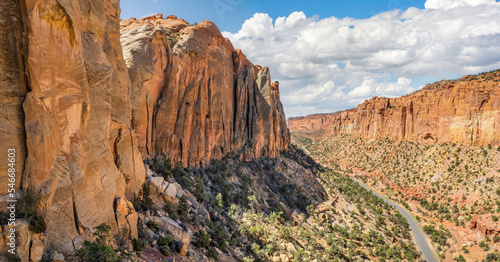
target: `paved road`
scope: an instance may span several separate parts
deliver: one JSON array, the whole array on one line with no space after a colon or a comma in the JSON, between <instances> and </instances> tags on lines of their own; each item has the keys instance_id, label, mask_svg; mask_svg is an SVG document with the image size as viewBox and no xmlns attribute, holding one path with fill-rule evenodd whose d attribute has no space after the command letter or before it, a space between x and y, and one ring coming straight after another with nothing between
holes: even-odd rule
<instances>
[{"instance_id":1,"label":"paved road","mask_svg":"<svg viewBox=\"0 0 500 262\"><path fill-rule=\"evenodd\" d=\"M427 242L423 232L419 228L417 223L408 211L401 206L395 203L383 196L374 191L370 188L361 182L355 179L352 179L363 187L368 190L372 192L377 196L381 198L386 202L397 209L408 221L417 243L425 259L429 262L437 262L430 247L428 242Z\"/></svg>"}]
</instances>

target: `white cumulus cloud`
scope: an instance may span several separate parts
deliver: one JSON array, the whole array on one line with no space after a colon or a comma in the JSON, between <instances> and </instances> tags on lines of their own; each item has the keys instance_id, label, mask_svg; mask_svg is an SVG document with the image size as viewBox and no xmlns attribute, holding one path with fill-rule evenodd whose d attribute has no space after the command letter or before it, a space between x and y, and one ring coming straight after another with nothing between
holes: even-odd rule
<instances>
[{"instance_id":1,"label":"white cumulus cloud","mask_svg":"<svg viewBox=\"0 0 500 262\"><path fill-rule=\"evenodd\" d=\"M394 10L378 14L368 19L340 18L332 17L321 19L306 16L303 12L294 12L287 17L280 17L274 20L267 14L257 13L243 24L241 30L236 33L222 33L231 40L236 48L241 48L253 63L269 66L274 80L279 80L287 117L322 112L331 112L354 107L372 96L384 96L393 97L407 94L419 89L427 81L439 80L446 77L480 72L500 68L500 4L494 0L428 0L425 5L425 9L411 8L407 10Z\"/></svg>"}]
</instances>

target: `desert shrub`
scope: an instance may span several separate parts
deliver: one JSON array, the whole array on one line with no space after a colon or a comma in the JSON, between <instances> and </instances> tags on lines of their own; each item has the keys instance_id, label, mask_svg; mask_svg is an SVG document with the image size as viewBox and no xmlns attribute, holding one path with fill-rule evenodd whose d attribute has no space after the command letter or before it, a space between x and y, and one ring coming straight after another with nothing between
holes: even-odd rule
<instances>
[{"instance_id":1,"label":"desert shrub","mask_svg":"<svg viewBox=\"0 0 500 262\"><path fill-rule=\"evenodd\" d=\"M493 238L493 242L496 243L500 242L500 236L499 235L495 235Z\"/></svg>"},{"instance_id":2,"label":"desert shrub","mask_svg":"<svg viewBox=\"0 0 500 262\"><path fill-rule=\"evenodd\" d=\"M154 157L156 158L145 160L145 163L149 165L152 171L153 171L157 174L163 177L167 180L172 176L172 171L173 167L172 162L170 158L161 157L159 156Z\"/></svg>"},{"instance_id":3,"label":"desert shrub","mask_svg":"<svg viewBox=\"0 0 500 262\"><path fill-rule=\"evenodd\" d=\"M236 215L238 212L238 208L237 206L233 204L234 205L231 205L228 211L228 215L232 217Z\"/></svg>"},{"instance_id":4,"label":"desert shrub","mask_svg":"<svg viewBox=\"0 0 500 262\"><path fill-rule=\"evenodd\" d=\"M172 236L170 235L165 236L167 237L159 236L157 243L158 245L163 246L170 246L173 242L174 240Z\"/></svg>"},{"instance_id":5,"label":"desert shrub","mask_svg":"<svg viewBox=\"0 0 500 262\"><path fill-rule=\"evenodd\" d=\"M479 245L484 251L488 251L490 247L489 248L489 244L485 241L481 241Z\"/></svg>"},{"instance_id":6,"label":"desert shrub","mask_svg":"<svg viewBox=\"0 0 500 262\"><path fill-rule=\"evenodd\" d=\"M138 239L134 238L133 240L132 238L132 243L134 251L139 252L143 250L143 246L141 242Z\"/></svg>"},{"instance_id":7,"label":"desert shrub","mask_svg":"<svg viewBox=\"0 0 500 262\"><path fill-rule=\"evenodd\" d=\"M189 169L184 167L182 163L179 163L175 165L175 166L172 170L172 175L179 184L184 188L191 188L193 184L190 177L189 176Z\"/></svg>"},{"instance_id":8,"label":"desert shrub","mask_svg":"<svg viewBox=\"0 0 500 262\"><path fill-rule=\"evenodd\" d=\"M230 238L229 234L225 231L223 226L219 223L217 223L214 228L210 231L210 235L212 240L221 251L226 252L227 250L227 246L226 241Z\"/></svg>"},{"instance_id":9,"label":"desert shrub","mask_svg":"<svg viewBox=\"0 0 500 262\"><path fill-rule=\"evenodd\" d=\"M289 240L291 236L291 234L290 230L288 226L282 225L279 230L279 236L280 238L285 240Z\"/></svg>"},{"instance_id":10,"label":"desert shrub","mask_svg":"<svg viewBox=\"0 0 500 262\"><path fill-rule=\"evenodd\" d=\"M43 216L40 216L36 214L37 209L40 202L40 199L33 191L29 190L23 194L18 200L19 212L20 216L27 218L30 224L29 226L29 230L35 233L43 233L46 228L46 223Z\"/></svg>"},{"instance_id":11,"label":"desert shrub","mask_svg":"<svg viewBox=\"0 0 500 262\"><path fill-rule=\"evenodd\" d=\"M307 255L303 249L299 248L298 248L296 252L294 254L293 258L293 262L299 262L304 261L307 256Z\"/></svg>"},{"instance_id":12,"label":"desert shrub","mask_svg":"<svg viewBox=\"0 0 500 262\"><path fill-rule=\"evenodd\" d=\"M23 217L28 217L35 216L36 214L37 208L40 202L39 198L33 191L29 190L23 194L18 200L19 212Z\"/></svg>"},{"instance_id":13,"label":"desert shrub","mask_svg":"<svg viewBox=\"0 0 500 262\"><path fill-rule=\"evenodd\" d=\"M149 210L153 208L153 201L151 197L151 190L149 184L145 183L141 186L141 187L138 194L138 197L135 197L133 202L134 208L135 209L139 211L140 210L145 211Z\"/></svg>"},{"instance_id":14,"label":"desert shrub","mask_svg":"<svg viewBox=\"0 0 500 262\"><path fill-rule=\"evenodd\" d=\"M175 248L176 250L175 242L173 236L169 235L165 236L167 237L159 236L159 237L157 241L158 249L160 252L166 256L170 256Z\"/></svg>"},{"instance_id":15,"label":"desert shrub","mask_svg":"<svg viewBox=\"0 0 500 262\"><path fill-rule=\"evenodd\" d=\"M154 221L153 220L149 220L146 224L147 227L153 230L159 231L160 229L159 225Z\"/></svg>"},{"instance_id":16,"label":"desert shrub","mask_svg":"<svg viewBox=\"0 0 500 262\"><path fill-rule=\"evenodd\" d=\"M203 203L208 199L205 189L205 184L204 186L203 178L199 177L196 177L195 180L195 194L194 194L198 202Z\"/></svg>"},{"instance_id":17,"label":"desert shrub","mask_svg":"<svg viewBox=\"0 0 500 262\"><path fill-rule=\"evenodd\" d=\"M167 257L172 255L172 251L170 247L168 246L158 246L158 250L164 255L167 256Z\"/></svg>"},{"instance_id":18,"label":"desert shrub","mask_svg":"<svg viewBox=\"0 0 500 262\"><path fill-rule=\"evenodd\" d=\"M35 233L37 233L39 234L44 232L46 228L46 223L43 217L41 216L35 216L37 215L30 217L29 222L30 220L29 230Z\"/></svg>"},{"instance_id":19,"label":"desert shrub","mask_svg":"<svg viewBox=\"0 0 500 262\"><path fill-rule=\"evenodd\" d=\"M209 248L207 251L206 255L207 257L216 259L217 258L217 254L214 248Z\"/></svg>"},{"instance_id":20,"label":"desert shrub","mask_svg":"<svg viewBox=\"0 0 500 262\"><path fill-rule=\"evenodd\" d=\"M488 262L496 262L500 261L500 253L489 253L488 255L487 253L486 259L483 261Z\"/></svg>"},{"instance_id":21,"label":"desert shrub","mask_svg":"<svg viewBox=\"0 0 500 262\"><path fill-rule=\"evenodd\" d=\"M307 205L307 214L312 217L312 215L313 217L316 213L315 209L313 205L309 205L308 207Z\"/></svg>"},{"instance_id":22,"label":"desert shrub","mask_svg":"<svg viewBox=\"0 0 500 262\"><path fill-rule=\"evenodd\" d=\"M173 48L174 48L175 45L179 42L180 38L179 37L176 37L168 39L170 40L170 47Z\"/></svg>"},{"instance_id":23,"label":"desert shrub","mask_svg":"<svg viewBox=\"0 0 500 262\"><path fill-rule=\"evenodd\" d=\"M185 218L188 214L190 206L189 206L187 197L185 196L187 195L182 195L179 200L178 213L181 218Z\"/></svg>"},{"instance_id":24,"label":"desert shrub","mask_svg":"<svg viewBox=\"0 0 500 262\"><path fill-rule=\"evenodd\" d=\"M167 202L164 208L167 213L168 213L170 218L174 220L177 220L179 217L178 210L178 206L171 202Z\"/></svg>"},{"instance_id":25,"label":"desert shrub","mask_svg":"<svg viewBox=\"0 0 500 262\"><path fill-rule=\"evenodd\" d=\"M95 242L86 241L83 243L83 247L76 252L77 256L81 258L85 262L92 262L96 261L103 262L111 262L118 261L119 258L114 251L112 247L106 244L109 235L110 226L104 223L94 228L96 230L93 234L96 238Z\"/></svg>"},{"instance_id":26,"label":"desert shrub","mask_svg":"<svg viewBox=\"0 0 500 262\"><path fill-rule=\"evenodd\" d=\"M118 251L122 254L127 255L128 253L128 248L130 243L129 240L130 231L129 228L125 227L124 227L120 229L119 229L118 233L114 236L115 243Z\"/></svg>"},{"instance_id":27,"label":"desert shrub","mask_svg":"<svg viewBox=\"0 0 500 262\"><path fill-rule=\"evenodd\" d=\"M194 244L199 247L206 248L208 249L210 246L210 235L203 230L200 229L200 230L196 232L193 234L194 240Z\"/></svg>"}]
</instances>

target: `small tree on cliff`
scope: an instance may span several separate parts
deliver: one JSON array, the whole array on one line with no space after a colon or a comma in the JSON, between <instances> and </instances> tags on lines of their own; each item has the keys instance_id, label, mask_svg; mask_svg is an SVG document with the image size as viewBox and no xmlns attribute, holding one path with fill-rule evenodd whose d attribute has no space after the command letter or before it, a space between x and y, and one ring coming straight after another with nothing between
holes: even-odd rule
<instances>
[{"instance_id":1,"label":"small tree on cliff","mask_svg":"<svg viewBox=\"0 0 500 262\"><path fill-rule=\"evenodd\" d=\"M153 208L153 201L150 196L151 196L151 190L149 184L145 183L144 183L139 191L138 196L139 197L135 197L134 202L133 200L134 209L138 210L142 210L144 211L149 210Z\"/></svg>"}]
</instances>

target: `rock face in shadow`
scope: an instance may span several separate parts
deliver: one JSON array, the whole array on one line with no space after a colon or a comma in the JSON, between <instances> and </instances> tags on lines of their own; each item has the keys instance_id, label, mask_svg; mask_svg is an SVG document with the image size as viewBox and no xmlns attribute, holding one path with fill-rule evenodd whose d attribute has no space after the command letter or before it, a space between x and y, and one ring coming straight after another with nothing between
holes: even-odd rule
<instances>
[{"instance_id":1,"label":"rock face in shadow","mask_svg":"<svg viewBox=\"0 0 500 262\"><path fill-rule=\"evenodd\" d=\"M473 145L500 145L500 76L500 72L498 71L472 78L468 76L436 89L427 88L409 95L398 98L381 98L375 97L360 104L358 108L332 114L318 115L288 119L288 126L292 132L314 132L319 135L324 134L349 134L369 139L386 137L395 140L410 140L428 143L453 142L468 146Z\"/></svg>"},{"instance_id":2,"label":"rock face in shadow","mask_svg":"<svg viewBox=\"0 0 500 262\"><path fill-rule=\"evenodd\" d=\"M7 176L9 160L8 155L10 149L14 150L16 162L15 161L16 176L17 180L14 187L15 190L19 190L21 186L21 176L24 165L24 160L27 154L26 143L26 137L24 123L24 116L22 105L29 89L25 75L24 57L26 50L23 45L24 41L23 30L23 18L21 12L21 7L17 0L6 0L0 2L0 124L0 151L2 155L0 158L0 196L8 194L9 177ZM1 210L5 210L6 206L5 202L0 199L0 206Z\"/></svg>"},{"instance_id":3,"label":"rock face in shadow","mask_svg":"<svg viewBox=\"0 0 500 262\"><path fill-rule=\"evenodd\" d=\"M146 179L143 159L161 154L188 165L200 165L212 159L218 159L231 152L239 153L247 159L263 156L273 157L288 146L290 140L282 105L279 99L278 83L271 84L269 70L254 66L224 38L213 23L206 21L197 26L191 26L185 21L172 16L165 19L155 16L139 20L131 19L120 22L119 0L37 0L33 1L5 0L0 3L0 81L1 121L0 134L2 155L10 148L16 148L17 190L32 191L41 198L38 214L43 216L47 224L42 247L34 238L32 254L39 254L44 248L71 255L91 233L93 227L106 222L116 233L119 227L128 227L132 236L136 236L137 215L130 202ZM5 204L8 197L8 160L3 156L0 161L0 206ZM0 242L0 253L5 247L5 242ZM120 41L120 26L124 35Z\"/></svg>"},{"instance_id":4,"label":"rock face in shadow","mask_svg":"<svg viewBox=\"0 0 500 262\"><path fill-rule=\"evenodd\" d=\"M139 148L143 156L154 156L160 154L173 159L181 161L186 165L200 165L212 159L219 159L229 152L239 152L247 159L263 156L275 156L289 145L289 136L282 105L279 99L279 83L271 84L269 69L254 66L239 50L235 50L229 40L223 37L216 25L206 20L197 25L189 26L185 21L172 16L164 18L160 14L140 20L130 19L121 22L122 43L125 57L132 83L133 127L138 135Z\"/></svg>"}]
</instances>

